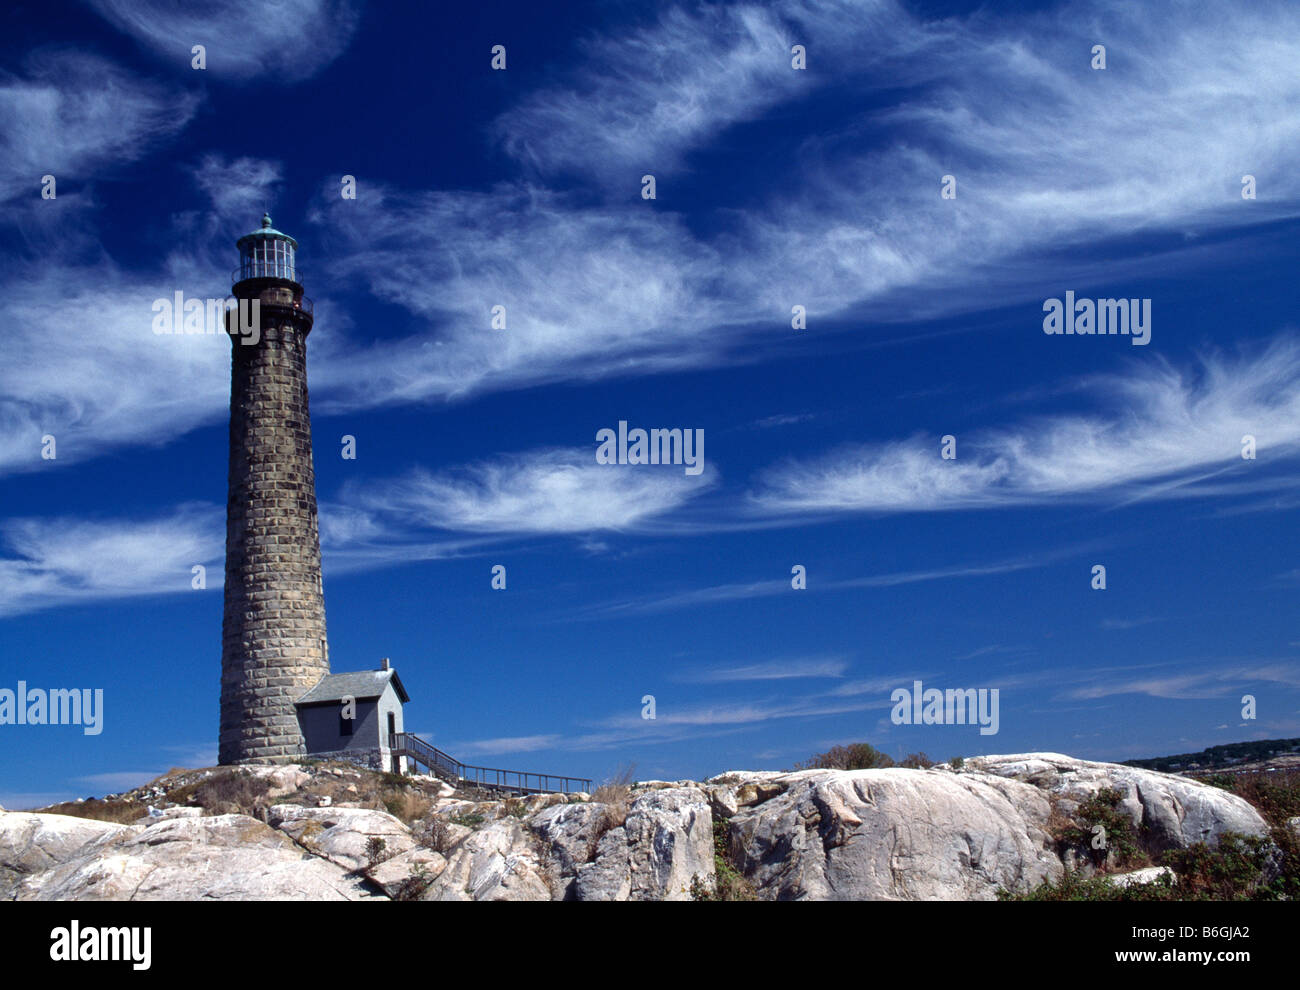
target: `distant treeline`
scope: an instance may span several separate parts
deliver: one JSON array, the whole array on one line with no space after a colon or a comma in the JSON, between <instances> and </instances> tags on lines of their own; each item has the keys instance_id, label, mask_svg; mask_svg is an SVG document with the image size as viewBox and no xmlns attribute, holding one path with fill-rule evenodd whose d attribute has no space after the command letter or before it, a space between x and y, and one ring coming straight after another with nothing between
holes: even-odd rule
<instances>
[{"instance_id":1,"label":"distant treeline","mask_svg":"<svg viewBox=\"0 0 1300 990\"><path fill-rule=\"evenodd\" d=\"M1196 753L1180 754L1155 758L1123 761L1124 765L1157 771L1186 770L1192 764L1198 764L1201 769L1213 768L1237 763L1257 761L1284 754L1300 752L1300 738L1261 740L1225 744L1211 747Z\"/></svg>"}]
</instances>

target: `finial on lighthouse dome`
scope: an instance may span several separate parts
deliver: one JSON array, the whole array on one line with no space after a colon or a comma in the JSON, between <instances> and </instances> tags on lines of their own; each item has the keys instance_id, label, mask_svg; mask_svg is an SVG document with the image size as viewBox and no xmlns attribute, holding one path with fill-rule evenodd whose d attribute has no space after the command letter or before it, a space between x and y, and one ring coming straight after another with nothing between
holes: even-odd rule
<instances>
[{"instance_id":1,"label":"finial on lighthouse dome","mask_svg":"<svg viewBox=\"0 0 1300 990\"><path fill-rule=\"evenodd\" d=\"M295 238L273 227L271 215L267 212L262 215L260 227L238 239L237 244L240 254L240 267L233 275L233 281L237 282L252 278L272 278L283 279L301 284L301 274L296 265L296 252L298 244Z\"/></svg>"}]
</instances>

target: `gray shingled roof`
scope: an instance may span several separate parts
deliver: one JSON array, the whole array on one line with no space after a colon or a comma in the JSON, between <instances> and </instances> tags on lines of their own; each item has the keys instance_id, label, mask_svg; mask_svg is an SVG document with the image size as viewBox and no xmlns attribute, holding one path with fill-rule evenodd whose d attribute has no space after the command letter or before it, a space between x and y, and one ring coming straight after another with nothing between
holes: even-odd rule
<instances>
[{"instance_id":1,"label":"gray shingled roof","mask_svg":"<svg viewBox=\"0 0 1300 990\"><path fill-rule=\"evenodd\" d=\"M326 675L310 690L294 703L299 706L336 702L349 695L357 699L367 699L380 697L391 678L394 689L403 703L409 702L409 698L395 669L339 673Z\"/></svg>"}]
</instances>

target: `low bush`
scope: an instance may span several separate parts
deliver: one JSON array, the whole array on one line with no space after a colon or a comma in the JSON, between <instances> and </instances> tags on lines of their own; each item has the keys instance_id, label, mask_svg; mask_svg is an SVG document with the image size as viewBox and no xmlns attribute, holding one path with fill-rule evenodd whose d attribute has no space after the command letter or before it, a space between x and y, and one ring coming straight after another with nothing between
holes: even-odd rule
<instances>
[{"instance_id":1,"label":"low bush","mask_svg":"<svg viewBox=\"0 0 1300 990\"><path fill-rule=\"evenodd\" d=\"M1055 836L1061 845L1086 852L1098 868L1111 867L1122 869L1132 869L1149 864L1149 859L1142 847L1145 834L1145 825L1135 829L1131 819L1118 808L1124 795L1114 788L1103 788L1078 805L1077 820L1069 822Z\"/></svg>"},{"instance_id":2,"label":"low bush","mask_svg":"<svg viewBox=\"0 0 1300 990\"><path fill-rule=\"evenodd\" d=\"M715 817L713 821L713 836L715 877L712 884L697 875L692 877L690 892L692 899L698 901L758 901L757 893L753 885L734 865L730 845L730 819Z\"/></svg>"},{"instance_id":3,"label":"low bush","mask_svg":"<svg viewBox=\"0 0 1300 990\"><path fill-rule=\"evenodd\" d=\"M896 765L892 758L867 743L856 743L845 746L838 745L823 753L817 754L807 760L795 764L794 770L819 769L830 769L849 770L887 768Z\"/></svg>"}]
</instances>

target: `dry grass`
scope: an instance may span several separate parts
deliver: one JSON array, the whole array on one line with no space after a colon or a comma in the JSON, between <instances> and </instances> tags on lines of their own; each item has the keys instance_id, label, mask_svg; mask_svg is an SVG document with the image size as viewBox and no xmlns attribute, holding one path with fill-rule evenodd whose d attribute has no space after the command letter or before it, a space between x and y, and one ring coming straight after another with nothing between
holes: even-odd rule
<instances>
[{"instance_id":1,"label":"dry grass","mask_svg":"<svg viewBox=\"0 0 1300 990\"><path fill-rule=\"evenodd\" d=\"M409 825L427 816L434 806L436 798L425 786L397 774L369 771L341 761L305 761L303 765L313 777L296 792L267 797L274 784L267 778L242 769L219 768L204 779L187 779L185 775L199 776L198 772L174 768L158 779L126 795L57 804L41 810L47 813L129 824L144 818L148 804L163 806L170 804L202 808L206 815L240 813L265 820L266 806L278 802L318 807L324 797L333 805L348 805L387 812ZM137 797L156 787L166 792L162 797ZM340 773L327 773L332 768Z\"/></svg>"},{"instance_id":2,"label":"dry grass","mask_svg":"<svg viewBox=\"0 0 1300 990\"><path fill-rule=\"evenodd\" d=\"M591 802L605 805L605 819L603 827L597 830L597 839L601 833L621 826L625 823L631 800L632 785L635 781L635 764L623 767L611 778L596 789L591 796Z\"/></svg>"},{"instance_id":3,"label":"dry grass","mask_svg":"<svg viewBox=\"0 0 1300 990\"><path fill-rule=\"evenodd\" d=\"M1076 825L1073 819L1062 810L1059 796L1055 794L1048 794L1048 799L1051 809L1044 828L1055 844L1064 842L1067 831Z\"/></svg>"},{"instance_id":4,"label":"dry grass","mask_svg":"<svg viewBox=\"0 0 1300 990\"><path fill-rule=\"evenodd\" d=\"M411 825L429 813L433 806L433 800L421 792L406 788L394 790L385 790L380 793L380 801L386 811L406 824Z\"/></svg>"},{"instance_id":5,"label":"dry grass","mask_svg":"<svg viewBox=\"0 0 1300 990\"><path fill-rule=\"evenodd\" d=\"M183 788L169 794L168 799L179 804L187 803L197 804L210 814L231 814L235 813L253 815L266 804L266 795L272 786L268 780L243 772L237 771L205 780L189 788Z\"/></svg>"},{"instance_id":6,"label":"dry grass","mask_svg":"<svg viewBox=\"0 0 1300 990\"><path fill-rule=\"evenodd\" d=\"M236 770L173 789L165 797L151 801L91 798L81 802L66 802L41 809L42 813L54 814L127 824L135 823L145 816L150 803L161 805L168 802L180 805L200 806L210 814L242 813L257 816L258 811L265 803L265 795L270 787L269 782L243 771ZM156 783L175 777L180 771L172 770Z\"/></svg>"},{"instance_id":7,"label":"dry grass","mask_svg":"<svg viewBox=\"0 0 1300 990\"><path fill-rule=\"evenodd\" d=\"M419 785L400 775L387 772L366 771L349 764L331 761L309 767L316 772L313 780L301 789L300 793L280 799L293 803L301 800L309 804L319 804L321 798L329 798L332 805L352 805L372 810L385 811L409 825L428 814L434 803L434 798ZM335 768L342 771L342 776L319 772L326 768Z\"/></svg>"},{"instance_id":8,"label":"dry grass","mask_svg":"<svg viewBox=\"0 0 1300 990\"><path fill-rule=\"evenodd\" d=\"M92 798L81 802L66 802L39 809L39 813L61 815L122 824L133 824L146 814L146 807L143 803L128 801L108 801Z\"/></svg>"}]
</instances>

